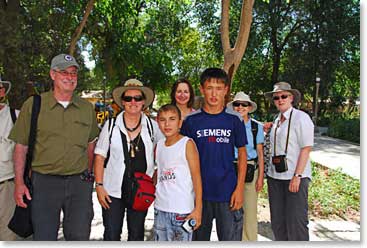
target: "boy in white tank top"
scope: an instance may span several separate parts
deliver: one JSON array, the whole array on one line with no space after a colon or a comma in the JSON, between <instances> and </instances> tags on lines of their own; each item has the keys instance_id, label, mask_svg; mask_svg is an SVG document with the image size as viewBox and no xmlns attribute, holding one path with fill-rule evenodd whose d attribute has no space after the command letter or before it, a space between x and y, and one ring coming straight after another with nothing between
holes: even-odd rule
<instances>
[{"instance_id":1,"label":"boy in white tank top","mask_svg":"<svg viewBox=\"0 0 367 248\"><path fill-rule=\"evenodd\" d=\"M157 120L160 129L166 138L159 141L156 150L156 160L158 168L157 174L156 197L155 201L154 234L156 241L191 241L192 237L192 230L196 230L201 225L202 203L202 190L199 155L194 141L187 137L180 134L181 116L179 109L174 105L168 104L161 107L158 112ZM189 227L183 226L185 221L189 221ZM190 231L190 225L193 227Z\"/></svg>"}]
</instances>

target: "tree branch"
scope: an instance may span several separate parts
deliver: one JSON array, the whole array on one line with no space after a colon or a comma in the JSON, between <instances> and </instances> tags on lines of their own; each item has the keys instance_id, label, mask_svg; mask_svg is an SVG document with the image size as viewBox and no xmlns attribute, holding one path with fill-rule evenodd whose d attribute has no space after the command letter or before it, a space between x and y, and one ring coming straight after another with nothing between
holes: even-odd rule
<instances>
[{"instance_id":1,"label":"tree branch","mask_svg":"<svg viewBox=\"0 0 367 248\"><path fill-rule=\"evenodd\" d=\"M229 29L229 16L230 0L222 0L222 4L221 21L221 25L220 29L221 33L221 38L222 46L224 54L231 50L231 46L230 48Z\"/></svg>"},{"instance_id":2,"label":"tree branch","mask_svg":"<svg viewBox=\"0 0 367 248\"><path fill-rule=\"evenodd\" d=\"M254 0L244 0L242 6L241 14L239 31L234 48L236 53L242 54L241 55L241 59L246 49L250 31L252 20L252 12L253 8Z\"/></svg>"},{"instance_id":3,"label":"tree branch","mask_svg":"<svg viewBox=\"0 0 367 248\"><path fill-rule=\"evenodd\" d=\"M71 39L70 45L69 48L69 53L70 55L74 55L75 50L77 41L79 40L81 33L84 27L91 12L94 6L96 0L90 0L87 5L86 8L83 18L81 22L75 31Z\"/></svg>"},{"instance_id":4,"label":"tree branch","mask_svg":"<svg viewBox=\"0 0 367 248\"><path fill-rule=\"evenodd\" d=\"M281 50L283 50L284 47L287 43L289 39L293 34L296 30L302 26L302 21L296 21L296 22L291 29L287 34L284 39L282 43L279 48Z\"/></svg>"}]
</instances>

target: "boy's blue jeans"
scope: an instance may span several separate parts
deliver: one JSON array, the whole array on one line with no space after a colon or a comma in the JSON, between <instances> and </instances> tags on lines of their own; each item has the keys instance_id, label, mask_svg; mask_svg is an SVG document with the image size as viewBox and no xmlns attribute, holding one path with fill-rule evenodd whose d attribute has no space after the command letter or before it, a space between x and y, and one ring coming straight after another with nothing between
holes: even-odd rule
<instances>
[{"instance_id":1,"label":"boy's blue jeans","mask_svg":"<svg viewBox=\"0 0 367 248\"><path fill-rule=\"evenodd\" d=\"M243 219L243 208L238 209L240 210L231 211L229 206L229 202L217 202L207 201L203 200L202 217L202 222L200 227L195 231L194 230L193 239L195 241L210 241L212 226L213 219L217 220L216 221L216 227L218 239L220 241L242 241Z\"/></svg>"},{"instance_id":2,"label":"boy's blue jeans","mask_svg":"<svg viewBox=\"0 0 367 248\"><path fill-rule=\"evenodd\" d=\"M155 241L192 241L192 232L190 233L184 230L182 226L185 221L185 218L190 214L181 214L161 211L154 208L154 237Z\"/></svg>"}]
</instances>

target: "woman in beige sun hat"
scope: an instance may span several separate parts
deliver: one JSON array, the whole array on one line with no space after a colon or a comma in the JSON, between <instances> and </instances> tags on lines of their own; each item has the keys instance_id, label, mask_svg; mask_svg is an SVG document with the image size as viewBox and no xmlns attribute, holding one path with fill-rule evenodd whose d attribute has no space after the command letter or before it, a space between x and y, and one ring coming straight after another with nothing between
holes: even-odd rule
<instances>
[{"instance_id":1,"label":"woman in beige sun hat","mask_svg":"<svg viewBox=\"0 0 367 248\"><path fill-rule=\"evenodd\" d=\"M258 193L262 190L264 182L264 164L263 153L264 133L262 124L249 116L249 113L255 112L257 108L257 104L251 100L249 96L243 92L238 92L235 96L232 102L228 103L227 106L240 114L244 120L246 131L247 140L248 142L246 146L247 156L247 167L246 178L249 179L245 182L244 195L244 202L243 206L244 210L244 217L242 241L257 241L257 205ZM248 177L253 174L253 179ZM236 152L236 159L237 157L237 150Z\"/></svg>"},{"instance_id":2,"label":"woman in beige sun hat","mask_svg":"<svg viewBox=\"0 0 367 248\"><path fill-rule=\"evenodd\" d=\"M128 241L144 241L144 224L147 211L142 212L134 210L128 206L126 201L127 190L126 177L127 177L125 161L130 161L130 168L135 172L142 172L152 177L154 172L154 148L158 140L164 137L158 127L157 123L144 114L143 110L149 106L154 100L154 94L153 90L145 86L137 79L129 79L121 86L116 87L112 93L114 101L124 110L117 115L116 119L107 120L102 129L94 152L96 155L94 165L96 189L98 200L102 207L102 212L104 228L104 240L110 240L119 241L122 231L122 227L125 211L127 208ZM122 141L122 136L124 136L129 150L129 159L125 158Z\"/></svg>"}]
</instances>

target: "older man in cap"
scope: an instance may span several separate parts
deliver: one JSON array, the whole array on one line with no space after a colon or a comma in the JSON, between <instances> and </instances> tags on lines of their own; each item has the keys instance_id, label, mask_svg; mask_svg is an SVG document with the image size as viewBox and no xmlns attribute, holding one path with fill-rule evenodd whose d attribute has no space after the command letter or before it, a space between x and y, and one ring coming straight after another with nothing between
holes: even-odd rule
<instances>
[{"instance_id":1,"label":"older man in cap","mask_svg":"<svg viewBox=\"0 0 367 248\"><path fill-rule=\"evenodd\" d=\"M92 198L93 178L91 171L93 160L93 152L98 134L98 129L94 111L92 104L75 95L74 91L77 85L78 70L79 66L74 57L66 54L61 54L54 57L51 62L50 76L54 86L52 91L41 94L41 104L37 127L37 131L32 166L32 196L24 183L23 176L26 155L28 147L28 139L33 101L33 97L29 98L23 105L18 119L8 138L16 142L14 154L15 174L15 191L14 195L17 206L27 208L23 200L24 194L28 199L32 199L32 217L34 233L33 240L57 240L61 209L63 213L63 232L66 240L88 240L90 233L93 216Z\"/></svg>"},{"instance_id":2,"label":"older man in cap","mask_svg":"<svg viewBox=\"0 0 367 248\"><path fill-rule=\"evenodd\" d=\"M13 161L12 156L15 143L7 138L16 120L19 111L11 108L8 105L6 96L10 90L12 84L8 81L4 81L0 80L0 146L0 197L1 201L0 214L0 240L5 241L11 241L16 239L16 234L11 231L7 226L15 208L15 202L13 197L14 189L14 178Z\"/></svg>"}]
</instances>

